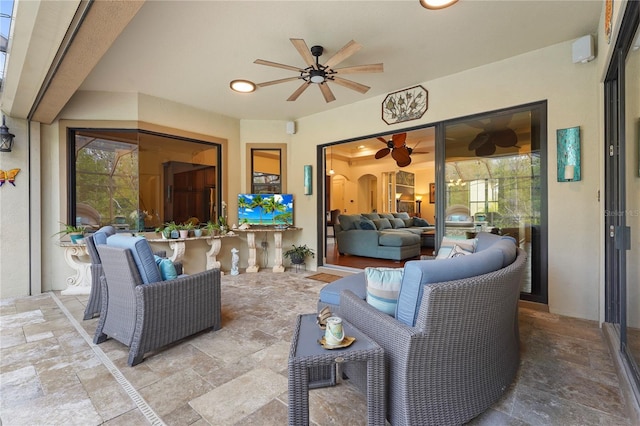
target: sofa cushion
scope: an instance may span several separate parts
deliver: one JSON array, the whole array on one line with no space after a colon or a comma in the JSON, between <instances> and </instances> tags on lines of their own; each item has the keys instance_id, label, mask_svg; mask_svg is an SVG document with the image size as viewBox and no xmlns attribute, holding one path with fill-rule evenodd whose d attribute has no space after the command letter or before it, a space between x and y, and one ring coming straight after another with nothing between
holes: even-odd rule
<instances>
[{"instance_id":1,"label":"sofa cushion","mask_svg":"<svg viewBox=\"0 0 640 426\"><path fill-rule=\"evenodd\" d=\"M363 218L359 215L340 215L338 219L342 229L343 230L345 231L353 229L357 229L357 223Z\"/></svg>"},{"instance_id":2,"label":"sofa cushion","mask_svg":"<svg viewBox=\"0 0 640 426\"><path fill-rule=\"evenodd\" d=\"M419 260L406 262L396 312L396 319L408 325L413 326L420 306L423 292L423 287L428 284L462 279L485 274L502 268L503 256L501 250L485 250L472 255L440 260Z\"/></svg>"},{"instance_id":3,"label":"sofa cushion","mask_svg":"<svg viewBox=\"0 0 640 426\"><path fill-rule=\"evenodd\" d=\"M95 245L106 244L108 237L116 233L115 227L109 225L108 226L104 226L97 230L93 235L93 240Z\"/></svg>"},{"instance_id":4,"label":"sofa cushion","mask_svg":"<svg viewBox=\"0 0 640 426\"><path fill-rule=\"evenodd\" d=\"M497 250L501 252L503 257L503 261L502 268L510 264L515 260L517 253L516 241L513 237L509 236L504 236L498 241L497 241L490 247L486 250Z\"/></svg>"},{"instance_id":5,"label":"sofa cushion","mask_svg":"<svg viewBox=\"0 0 640 426\"><path fill-rule=\"evenodd\" d=\"M375 219L379 219L380 217L378 213L362 213L361 215L366 218L371 220Z\"/></svg>"},{"instance_id":6,"label":"sofa cushion","mask_svg":"<svg viewBox=\"0 0 640 426\"><path fill-rule=\"evenodd\" d=\"M344 277L326 285L320 290L319 297L321 302L324 303L334 305L340 305L340 295L342 291L346 289L350 290L360 298L364 300L366 297L366 282L363 271L359 273Z\"/></svg>"},{"instance_id":7,"label":"sofa cushion","mask_svg":"<svg viewBox=\"0 0 640 426\"><path fill-rule=\"evenodd\" d=\"M391 214L395 217L394 218L406 219L410 219L408 212L396 212Z\"/></svg>"},{"instance_id":8,"label":"sofa cushion","mask_svg":"<svg viewBox=\"0 0 640 426\"><path fill-rule=\"evenodd\" d=\"M388 218L382 218L380 219L376 219L372 220L378 230L391 229L392 229L392 226Z\"/></svg>"},{"instance_id":9,"label":"sofa cushion","mask_svg":"<svg viewBox=\"0 0 640 426\"><path fill-rule=\"evenodd\" d=\"M406 219L402 219L404 222L406 227L412 227L414 224L414 220L413 218L410 218Z\"/></svg>"},{"instance_id":10,"label":"sofa cushion","mask_svg":"<svg viewBox=\"0 0 640 426\"><path fill-rule=\"evenodd\" d=\"M368 219L363 218L358 222L357 227L358 229L367 230L377 230L376 226L373 221Z\"/></svg>"},{"instance_id":11,"label":"sofa cushion","mask_svg":"<svg viewBox=\"0 0 640 426\"><path fill-rule=\"evenodd\" d=\"M400 218L395 218L390 220L390 222L394 229L405 228L406 226L404 220Z\"/></svg>"},{"instance_id":12,"label":"sofa cushion","mask_svg":"<svg viewBox=\"0 0 640 426\"><path fill-rule=\"evenodd\" d=\"M406 232L381 232L378 238L378 244L381 246L397 247L401 247L408 246L420 243L420 236L412 233Z\"/></svg>"},{"instance_id":13,"label":"sofa cushion","mask_svg":"<svg viewBox=\"0 0 640 426\"><path fill-rule=\"evenodd\" d=\"M413 226L421 226L419 227L426 226L431 226L428 221L427 221L424 219L416 217L414 217L413 220Z\"/></svg>"},{"instance_id":14,"label":"sofa cushion","mask_svg":"<svg viewBox=\"0 0 640 426\"><path fill-rule=\"evenodd\" d=\"M390 213L379 213L380 218L392 219L396 218Z\"/></svg>"},{"instance_id":15,"label":"sofa cushion","mask_svg":"<svg viewBox=\"0 0 640 426\"><path fill-rule=\"evenodd\" d=\"M366 280L366 301L375 308L389 315L394 315L396 310L397 301L401 285L403 273L403 268L373 267L366 267L364 271Z\"/></svg>"},{"instance_id":16,"label":"sofa cushion","mask_svg":"<svg viewBox=\"0 0 640 426\"><path fill-rule=\"evenodd\" d=\"M477 239L458 239L444 236L442 240L441 244L436 257L438 259L444 259L448 258L451 251L454 245L457 245L461 248L472 253L476 251Z\"/></svg>"},{"instance_id":17,"label":"sofa cushion","mask_svg":"<svg viewBox=\"0 0 640 426\"><path fill-rule=\"evenodd\" d=\"M118 234L108 237L106 245L115 247L124 248L131 250L134 260L136 264L142 280L143 284L158 282L162 281L160 271L155 261L154 255L148 242L144 237L135 237L127 235Z\"/></svg>"},{"instance_id":18,"label":"sofa cushion","mask_svg":"<svg viewBox=\"0 0 640 426\"><path fill-rule=\"evenodd\" d=\"M159 268L162 280L170 280L178 278L178 274L174 264L170 259L164 258L154 254L155 261Z\"/></svg>"}]
</instances>

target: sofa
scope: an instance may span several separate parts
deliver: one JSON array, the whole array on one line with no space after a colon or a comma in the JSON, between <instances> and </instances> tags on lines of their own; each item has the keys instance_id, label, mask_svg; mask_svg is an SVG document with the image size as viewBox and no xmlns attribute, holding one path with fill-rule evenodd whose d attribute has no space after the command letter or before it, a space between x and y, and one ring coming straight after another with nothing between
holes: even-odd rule
<instances>
[{"instance_id":1,"label":"sofa","mask_svg":"<svg viewBox=\"0 0 640 426\"><path fill-rule=\"evenodd\" d=\"M348 215L340 215L334 229L338 252L342 255L347 254L384 259L401 260L419 256L423 231L435 229L421 218L412 218L405 212L401 213L368 213ZM417 225L413 223L421 223Z\"/></svg>"},{"instance_id":2,"label":"sofa","mask_svg":"<svg viewBox=\"0 0 640 426\"><path fill-rule=\"evenodd\" d=\"M384 348L387 373L387 420L394 425L449 425L466 423L483 412L500 399L515 377L519 363L518 303L521 284L526 267L526 252L517 247L513 238L479 232L473 253L434 260L408 261L402 270L395 309L391 315L382 311L369 300L368 271L340 279L321 289L318 310L326 306L380 344ZM366 381L366 366L356 363L344 365L344 373L358 388L364 388Z\"/></svg>"}]
</instances>

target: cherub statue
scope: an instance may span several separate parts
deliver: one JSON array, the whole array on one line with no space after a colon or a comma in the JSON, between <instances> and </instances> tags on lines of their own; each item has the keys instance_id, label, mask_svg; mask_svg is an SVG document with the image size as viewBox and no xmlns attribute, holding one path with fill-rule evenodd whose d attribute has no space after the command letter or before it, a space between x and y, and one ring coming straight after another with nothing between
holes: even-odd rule
<instances>
[{"instance_id":1,"label":"cherub statue","mask_svg":"<svg viewBox=\"0 0 640 426\"><path fill-rule=\"evenodd\" d=\"M232 265L230 274L233 275L238 275L239 273L238 267L239 257L238 252L239 252L237 248L233 248L231 249L232 255Z\"/></svg>"}]
</instances>

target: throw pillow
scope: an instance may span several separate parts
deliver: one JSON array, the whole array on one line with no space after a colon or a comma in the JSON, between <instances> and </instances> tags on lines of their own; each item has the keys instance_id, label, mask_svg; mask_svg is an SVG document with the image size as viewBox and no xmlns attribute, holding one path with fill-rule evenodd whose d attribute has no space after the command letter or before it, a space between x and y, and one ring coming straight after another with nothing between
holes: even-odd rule
<instances>
[{"instance_id":1,"label":"throw pillow","mask_svg":"<svg viewBox=\"0 0 640 426\"><path fill-rule=\"evenodd\" d=\"M410 217L408 212L399 212L395 213L392 213L392 215L396 218L407 219L411 218Z\"/></svg>"},{"instance_id":2,"label":"throw pillow","mask_svg":"<svg viewBox=\"0 0 640 426\"><path fill-rule=\"evenodd\" d=\"M448 258L454 258L456 257L468 255L474 253L461 248L458 244L454 245L449 254Z\"/></svg>"},{"instance_id":3,"label":"throw pillow","mask_svg":"<svg viewBox=\"0 0 640 426\"><path fill-rule=\"evenodd\" d=\"M389 220L389 219L384 218L382 219L374 219L373 221L376 226L377 229L380 230L388 229L392 229L392 226Z\"/></svg>"},{"instance_id":4,"label":"throw pillow","mask_svg":"<svg viewBox=\"0 0 640 426\"><path fill-rule=\"evenodd\" d=\"M340 215L338 221L343 231L344 230L345 231L353 229L357 229L357 223L363 218L359 215Z\"/></svg>"},{"instance_id":5,"label":"throw pillow","mask_svg":"<svg viewBox=\"0 0 640 426\"><path fill-rule=\"evenodd\" d=\"M359 229L366 230L376 230L376 227L373 221L366 219L364 219L360 221L358 225Z\"/></svg>"},{"instance_id":6,"label":"throw pillow","mask_svg":"<svg viewBox=\"0 0 640 426\"><path fill-rule=\"evenodd\" d=\"M378 213L362 213L361 215L366 218L371 220L374 219L379 219L380 217Z\"/></svg>"},{"instance_id":7,"label":"throw pillow","mask_svg":"<svg viewBox=\"0 0 640 426\"><path fill-rule=\"evenodd\" d=\"M175 267L173 263L170 259L164 258L158 256L154 256L156 264L158 265L162 279L165 280L169 280L176 279L178 275Z\"/></svg>"},{"instance_id":8,"label":"throw pillow","mask_svg":"<svg viewBox=\"0 0 640 426\"><path fill-rule=\"evenodd\" d=\"M382 218L391 219L389 220L396 218L390 213L379 213L380 218Z\"/></svg>"},{"instance_id":9,"label":"throw pillow","mask_svg":"<svg viewBox=\"0 0 640 426\"><path fill-rule=\"evenodd\" d=\"M406 226L404 220L399 218L395 218L391 220L390 221L390 222L393 228L396 229L401 228L405 228Z\"/></svg>"},{"instance_id":10,"label":"throw pillow","mask_svg":"<svg viewBox=\"0 0 640 426\"><path fill-rule=\"evenodd\" d=\"M406 219L402 219L404 222L406 227L412 227L414 223L414 219L413 218L410 218Z\"/></svg>"},{"instance_id":11,"label":"throw pillow","mask_svg":"<svg viewBox=\"0 0 640 426\"><path fill-rule=\"evenodd\" d=\"M394 316L403 276L404 268L369 267L364 269L367 289L366 300L371 306L389 315Z\"/></svg>"},{"instance_id":12,"label":"throw pillow","mask_svg":"<svg viewBox=\"0 0 640 426\"><path fill-rule=\"evenodd\" d=\"M477 239L458 239L447 237L443 237L436 259L444 259L448 258L451 251L456 244L461 248L474 254L477 242Z\"/></svg>"},{"instance_id":13,"label":"throw pillow","mask_svg":"<svg viewBox=\"0 0 640 426\"><path fill-rule=\"evenodd\" d=\"M413 220L413 226L430 226L429 222L424 219L416 217L414 217Z\"/></svg>"}]
</instances>

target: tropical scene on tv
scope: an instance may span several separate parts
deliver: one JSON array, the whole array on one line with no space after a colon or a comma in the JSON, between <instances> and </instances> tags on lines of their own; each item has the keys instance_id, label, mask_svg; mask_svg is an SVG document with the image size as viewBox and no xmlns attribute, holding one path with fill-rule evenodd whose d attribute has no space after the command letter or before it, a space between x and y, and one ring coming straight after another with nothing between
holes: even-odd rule
<instances>
[{"instance_id":1,"label":"tropical scene on tv","mask_svg":"<svg viewBox=\"0 0 640 426\"><path fill-rule=\"evenodd\" d=\"M238 218L241 223L248 223L251 225L293 225L293 194L238 194Z\"/></svg>"}]
</instances>

